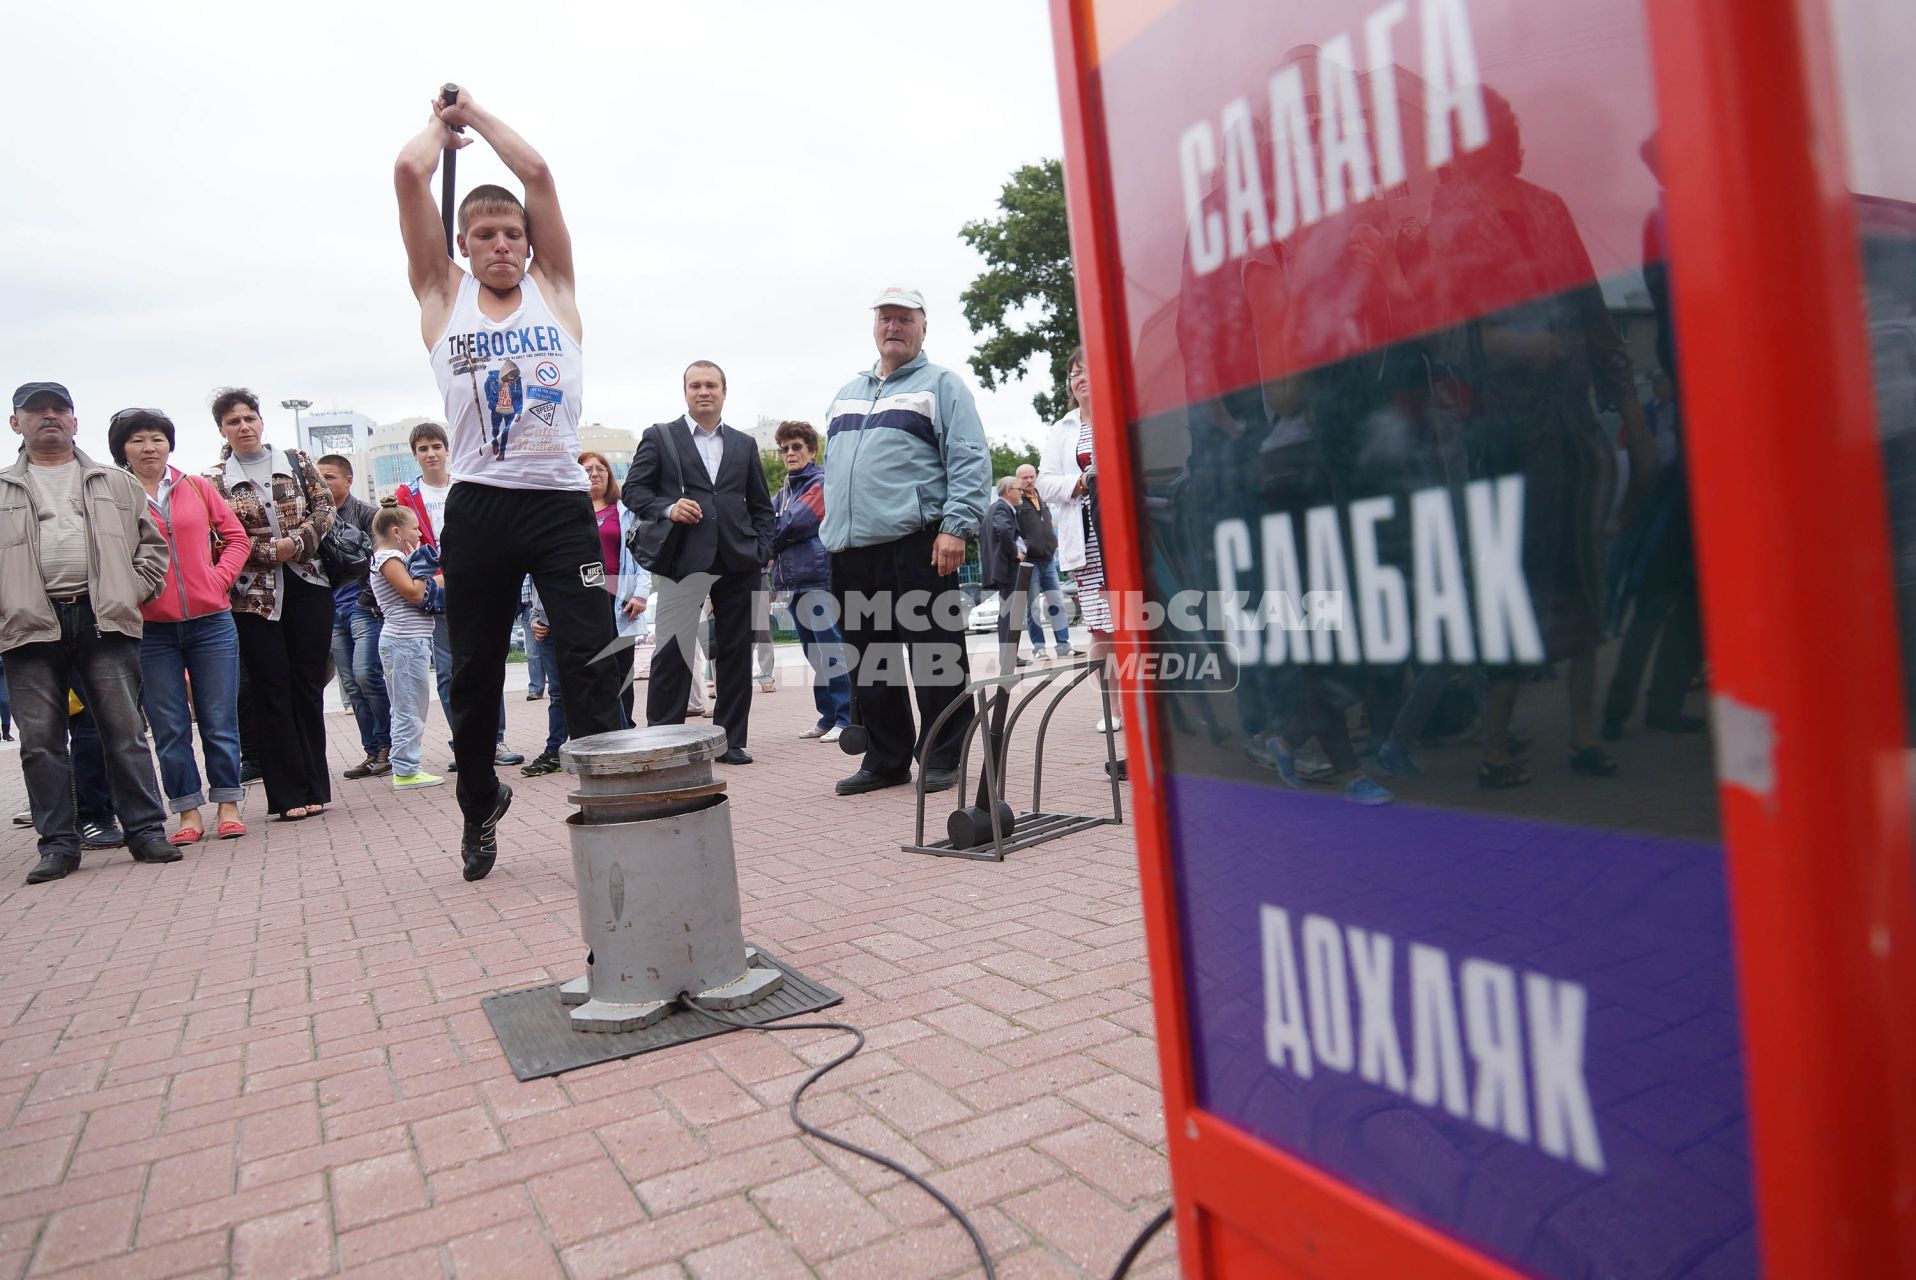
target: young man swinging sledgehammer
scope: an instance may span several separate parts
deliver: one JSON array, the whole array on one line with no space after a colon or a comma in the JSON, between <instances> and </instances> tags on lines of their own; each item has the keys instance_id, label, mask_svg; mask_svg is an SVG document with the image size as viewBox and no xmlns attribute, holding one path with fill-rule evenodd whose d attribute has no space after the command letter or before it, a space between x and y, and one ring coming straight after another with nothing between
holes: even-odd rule
<instances>
[{"instance_id":1,"label":"young man swinging sledgehammer","mask_svg":"<svg viewBox=\"0 0 1916 1280\"><path fill-rule=\"evenodd\" d=\"M523 576L530 574L551 622L559 680L574 737L623 728L616 662L593 660L615 640L616 630L578 437L582 390L581 325L575 299L571 242L548 165L522 137L462 91L450 87L432 102L429 124L400 153L394 174L410 283L421 309L421 336L429 351L451 434L450 488L440 540L452 661L449 710L464 827L461 850L466 880L483 879L498 856L497 825L512 797L494 770L494 753L504 669ZM470 273L449 256L430 182L442 154L472 142L468 129L489 144L524 187L524 202L498 185L476 186L458 206L457 254L470 260Z\"/></svg>"}]
</instances>

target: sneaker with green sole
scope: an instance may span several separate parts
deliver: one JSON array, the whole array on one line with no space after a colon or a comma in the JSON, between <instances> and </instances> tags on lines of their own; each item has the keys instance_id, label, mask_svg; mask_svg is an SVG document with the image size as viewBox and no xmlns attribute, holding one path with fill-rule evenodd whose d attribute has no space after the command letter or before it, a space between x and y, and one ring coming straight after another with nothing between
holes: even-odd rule
<instances>
[{"instance_id":1,"label":"sneaker with green sole","mask_svg":"<svg viewBox=\"0 0 1916 1280\"><path fill-rule=\"evenodd\" d=\"M520 770L522 775L529 778L544 776L560 772L563 767L561 760L556 754L542 752Z\"/></svg>"},{"instance_id":2,"label":"sneaker with green sole","mask_svg":"<svg viewBox=\"0 0 1916 1280\"><path fill-rule=\"evenodd\" d=\"M406 775L394 775L393 786L395 790L419 789L443 785L444 781L443 777L421 771Z\"/></svg>"}]
</instances>

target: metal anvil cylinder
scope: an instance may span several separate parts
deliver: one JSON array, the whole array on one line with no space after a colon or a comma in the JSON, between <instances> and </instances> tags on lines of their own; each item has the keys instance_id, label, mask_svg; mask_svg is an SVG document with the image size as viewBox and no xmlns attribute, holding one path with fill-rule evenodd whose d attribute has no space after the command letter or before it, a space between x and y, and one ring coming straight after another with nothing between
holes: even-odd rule
<instances>
[{"instance_id":1,"label":"metal anvil cylinder","mask_svg":"<svg viewBox=\"0 0 1916 1280\"><path fill-rule=\"evenodd\" d=\"M584 941L589 949L587 975L561 986L575 1030L614 1032L646 1027L666 1015L682 994L701 1007L732 1009L752 1003L782 986L781 971L756 966L742 936L739 894L725 783L713 776L712 761L727 749L726 731L716 726L678 725L626 730L573 740L561 748L561 762L579 781L569 798L579 811L567 818Z\"/></svg>"}]
</instances>

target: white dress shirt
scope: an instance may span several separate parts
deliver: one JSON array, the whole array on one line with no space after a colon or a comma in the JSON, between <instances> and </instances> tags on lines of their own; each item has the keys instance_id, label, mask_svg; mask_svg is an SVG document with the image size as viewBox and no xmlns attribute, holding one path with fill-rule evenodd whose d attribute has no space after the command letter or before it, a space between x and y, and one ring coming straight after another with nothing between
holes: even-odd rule
<instances>
[{"instance_id":1,"label":"white dress shirt","mask_svg":"<svg viewBox=\"0 0 1916 1280\"><path fill-rule=\"evenodd\" d=\"M691 434L691 438L715 488L723 453L723 443L721 433L722 422L708 432L687 414L683 419Z\"/></svg>"}]
</instances>

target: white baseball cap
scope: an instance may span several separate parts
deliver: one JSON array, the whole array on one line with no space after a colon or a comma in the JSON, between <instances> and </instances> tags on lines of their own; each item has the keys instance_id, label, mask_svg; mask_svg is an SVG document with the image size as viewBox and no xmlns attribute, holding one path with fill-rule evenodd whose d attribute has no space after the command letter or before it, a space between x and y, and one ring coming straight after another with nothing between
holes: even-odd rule
<instances>
[{"instance_id":1,"label":"white baseball cap","mask_svg":"<svg viewBox=\"0 0 1916 1280\"><path fill-rule=\"evenodd\" d=\"M871 305L872 309L888 306L898 306L925 311L925 302L921 291L894 285L885 288Z\"/></svg>"}]
</instances>

